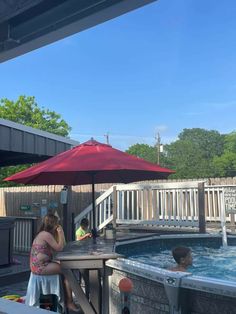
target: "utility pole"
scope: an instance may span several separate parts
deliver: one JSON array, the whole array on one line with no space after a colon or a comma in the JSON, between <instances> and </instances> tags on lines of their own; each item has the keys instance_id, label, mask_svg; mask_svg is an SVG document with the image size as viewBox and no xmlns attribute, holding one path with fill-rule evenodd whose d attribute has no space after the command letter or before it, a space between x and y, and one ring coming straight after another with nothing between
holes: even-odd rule
<instances>
[{"instance_id":1,"label":"utility pole","mask_svg":"<svg viewBox=\"0 0 236 314\"><path fill-rule=\"evenodd\" d=\"M155 137L156 141L157 155L157 163L159 166L160 162L160 152L161 142L161 138L159 132L158 132Z\"/></svg>"},{"instance_id":2,"label":"utility pole","mask_svg":"<svg viewBox=\"0 0 236 314\"><path fill-rule=\"evenodd\" d=\"M106 138L106 142L109 146L110 145L109 142L109 132L107 132L104 136Z\"/></svg>"}]
</instances>

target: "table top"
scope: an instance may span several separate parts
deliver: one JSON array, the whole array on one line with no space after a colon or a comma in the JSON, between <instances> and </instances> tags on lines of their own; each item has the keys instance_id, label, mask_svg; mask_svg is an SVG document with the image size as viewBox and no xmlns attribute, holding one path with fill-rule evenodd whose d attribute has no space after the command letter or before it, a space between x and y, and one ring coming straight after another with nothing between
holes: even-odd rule
<instances>
[{"instance_id":1,"label":"table top","mask_svg":"<svg viewBox=\"0 0 236 314\"><path fill-rule=\"evenodd\" d=\"M84 240L78 241L69 242L65 247L62 252L56 253L56 259L61 261L74 260L72 261L79 260L92 260L97 259L104 260L117 258L122 256L119 254L114 252L114 247L115 241L102 238L97 238L95 243L92 237Z\"/></svg>"}]
</instances>

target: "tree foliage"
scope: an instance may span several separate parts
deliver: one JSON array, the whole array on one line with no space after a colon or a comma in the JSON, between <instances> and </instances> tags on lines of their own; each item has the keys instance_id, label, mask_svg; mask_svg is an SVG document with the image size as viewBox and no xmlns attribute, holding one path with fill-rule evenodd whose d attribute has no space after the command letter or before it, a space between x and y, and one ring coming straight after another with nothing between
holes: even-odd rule
<instances>
[{"instance_id":1,"label":"tree foliage","mask_svg":"<svg viewBox=\"0 0 236 314\"><path fill-rule=\"evenodd\" d=\"M0 168L0 185L1 187L8 186L13 186L20 185L13 182L4 181L2 180L16 173L24 170L30 166L31 165L26 164L25 165L13 166L4 167Z\"/></svg>"},{"instance_id":2,"label":"tree foliage","mask_svg":"<svg viewBox=\"0 0 236 314\"><path fill-rule=\"evenodd\" d=\"M226 134L224 137L224 151L222 155L214 157L213 160L213 164L215 171L216 176L236 176L236 132L231 132L233 133Z\"/></svg>"},{"instance_id":3,"label":"tree foliage","mask_svg":"<svg viewBox=\"0 0 236 314\"><path fill-rule=\"evenodd\" d=\"M157 162L157 152L156 148L146 144L136 144L132 146L126 151L129 154L134 155L138 157L142 158L148 161L155 163Z\"/></svg>"},{"instance_id":4,"label":"tree foliage","mask_svg":"<svg viewBox=\"0 0 236 314\"><path fill-rule=\"evenodd\" d=\"M177 172L169 177L171 178L199 178L232 175L236 175L236 133L231 133L227 135L223 135L214 130L207 130L199 128L193 128L191 129L185 129L179 134L178 139L170 144L164 146L164 151L161 155L160 166L169 167ZM135 144L128 149L128 152L134 154L152 162L156 161L156 153L156 147L154 147L142 144ZM150 152L154 153L152 156Z\"/></svg>"},{"instance_id":5,"label":"tree foliage","mask_svg":"<svg viewBox=\"0 0 236 314\"><path fill-rule=\"evenodd\" d=\"M215 156L220 156L223 152L224 137L219 132L215 131L210 131L202 129L196 128L191 129L184 129L179 135L179 139L166 147L167 155L167 159L174 170L176 170L176 174L172 177L183 178L195 178L210 177L215 176L214 167L212 163Z\"/></svg>"},{"instance_id":6,"label":"tree foliage","mask_svg":"<svg viewBox=\"0 0 236 314\"><path fill-rule=\"evenodd\" d=\"M19 96L19 98L15 101L10 100L5 98L0 100L0 118L9 120L25 125L56 134L62 136L68 136L69 132L71 129L67 123L61 117L61 115L49 110L44 108L40 108L36 102L35 97L29 96Z\"/></svg>"},{"instance_id":7,"label":"tree foliage","mask_svg":"<svg viewBox=\"0 0 236 314\"><path fill-rule=\"evenodd\" d=\"M229 152L236 153L236 132L232 132L230 133L225 135L224 140L224 152Z\"/></svg>"},{"instance_id":8,"label":"tree foliage","mask_svg":"<svg viewBox=\"0 0 236 314\"><path fill-rule=\"evenodd\" d=\"M27 96L19 96L19 98L15 101L10 100L5 98L0 100L0 118L5 119L25 125L32 127L62 136L68 136L71 129L67 123L62 119L61 115L53 111L44 108L40 108L36 102L35 97ZM31 165L22 165L18 166L5 167L0 168L0 182L5 178L15 173L25 169ZM14 183L6 182L2 182L0 186L8 186L15 185Z\"/></svg>"}]
</instances>

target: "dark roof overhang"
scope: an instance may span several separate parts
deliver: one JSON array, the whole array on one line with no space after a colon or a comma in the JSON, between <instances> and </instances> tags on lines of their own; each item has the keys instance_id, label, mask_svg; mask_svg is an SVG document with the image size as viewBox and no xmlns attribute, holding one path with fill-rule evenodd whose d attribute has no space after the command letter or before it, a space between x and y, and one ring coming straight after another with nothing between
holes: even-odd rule
<instances>
[{"instance_id":1,"label":"dark roof overhang","mask_svg":"<svg viewBox=\"0 0 236 314\"><path fill-rule=\"evenodd\" d=\"M157 0L49 0L0 0L0 63L23 54L56 41L99 24L147 4Z\"/></svg>"},{"instance_id":2,"label":"dark roof overhang","mask_svg":"<svg viewBox=\"0 0 236 314\"><path fill-rule=\"evenodd\" d=\"M26 126L10 121L4 119L0 119L0 167L31 163L36 163L47 159L57 154L67 150L79 144L79 142L67 138Z\"/></svg>"}]
</instances>

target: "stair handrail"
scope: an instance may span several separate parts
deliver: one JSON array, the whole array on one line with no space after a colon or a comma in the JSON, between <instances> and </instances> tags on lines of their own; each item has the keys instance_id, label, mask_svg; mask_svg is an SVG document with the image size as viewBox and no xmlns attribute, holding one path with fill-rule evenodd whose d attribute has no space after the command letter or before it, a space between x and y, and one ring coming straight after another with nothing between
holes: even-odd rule
<instances>
[{"instance_id":1,"label":"stair handrail","mask_svg":"<svg viewBox=\"0 0 236 314\"><path fill-rule=\"evenodd\" d=\"M84 217L89 214L92 210L92 202L90 205L85 208L82 212L75 217L74 222L76 224L78 224L81 220ZM112 186L101 195L95 200L95 207L96 207L104 200L110 195L113 193L113 186Z\"/></svg>"}]
</instances>

